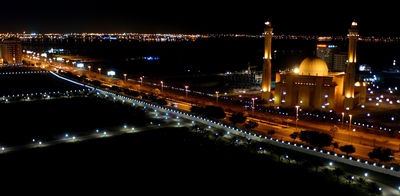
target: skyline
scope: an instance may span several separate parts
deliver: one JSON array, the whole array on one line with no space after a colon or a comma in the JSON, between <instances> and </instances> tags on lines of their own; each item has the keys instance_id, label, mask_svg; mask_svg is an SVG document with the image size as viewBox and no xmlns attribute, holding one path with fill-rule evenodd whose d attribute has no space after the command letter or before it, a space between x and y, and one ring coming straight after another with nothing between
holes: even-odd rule
<instances>
[{"instance_id":1,"label":"skyline","mask_svg":"<svg viewBox=\"0 0 400 196\"><path fill-rule=\"evenodd\" d=\"M241 4L226 4L222 2L218 4L203 2L193 5L181 2L155 4L147 4L140 2L131 5L122 1L117 1L102 3L91 1L79 2L75 0L71 0L65 3L57 3L45 0L40 3L25 3L18 5L12 2L6 2L4 7L11 7L16 9L4 9L3 14L6 18L0 21L0 32L23 33L21 32L44 33L99 32L120 33L126 32L149 33L236 33L262 34L265 21L270 21L276 34L315 34L326 35L331 34L346 35L349 24L355 19L359 24L360 35L399 35L390 24L400 20L400 17L390 10L394 6L387 6L385 14L370 14L371 9L379 9L380 5L360 10L355 8L350 10L353 6L348 4L327 6L298 4L292 6L300 11L289 11L289 7L276 4L270 5L250 2Z\"/></svg>"}]
</instances>

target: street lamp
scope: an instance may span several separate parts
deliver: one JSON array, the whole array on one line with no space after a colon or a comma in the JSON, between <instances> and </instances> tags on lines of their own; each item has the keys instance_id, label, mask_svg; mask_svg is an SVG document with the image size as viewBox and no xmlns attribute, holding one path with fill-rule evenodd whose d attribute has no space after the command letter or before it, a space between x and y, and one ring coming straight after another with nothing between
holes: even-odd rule
<instances>
[{"instance_id":1,"label":"street lamp","mask_svg":"<svg viewBox=\"0 0 400 196\"><path fill-rule=\"evenodd\" d=\"M340 113L342 114L342 118L341 121L342 127L343 129L344 119L344 112Z\"/></svg>"},{"instance_id":2,"label":"street lamp","mask_svg":"<svg viewBox=\"0 0 400 196\"><path fill-rule=\"evenodd\" d=\"M296 124L296 130L297 132L297 128L298 116L299 107L301 107L299 105L294 106L296 107L296 122L295 120Z\"/></svg>"},{"instance_id":3,"label":"street lamp","mask_svg":"<svg viewBox=\"0 0 400 196\"><path fill-rule=\"evenodd\" d=\"M90 64L89 66L88 64L89 73L91 69L91 68Z\"/></svg>"},{"instance_id":4,"label":"street lamp","mask_svg":"<svg viewBox=\"0 0 400 196\"><path fill-rule=\"evenodd\" d=\"M252 114L254 114L255 102L255 100L258 98L252 98Z\"/></svg>"},{"instance_id":5,"label":"street lamp","mask_svg":"<svg viewBox=\"0 0 400 196\"><path fill-rule=\"evenodd\" d=\"M163 93L163 81L159 82L161 83L161 90Z\"/></svg>"},{"instance_id":6,"label":"street lamp","mask_svg":"<svg viewBox=\"0 0 400 196\"><path fill-rule=\"evenodd\" d=\"M143 83L143 77L140 77L140 82L142 86Z\"/></svg>"},{"instance_id":7,"label":"street lamp","mask_svg":"<svg viewBox=\"0 0 400 196\"><path fill-rule=\"evenodd\" d=\"M352 116L353 115L349 114L349 134L348 132L350 140L351 143L352 136L351 135L351 131L350 133L351 129Z\"/></svg>"},{"instance_id":8,"label":"street lamp","mask_svg":"<svg viewBox=\"0 0 400 196\"><path fill-rule=\"evenodd\" d=\"M126 80L127 74L125 73L123 75L124 77L125 82Z\"/></svg>"},{"instance_id":9,"label":"street lamp","mask_svg":"<svg viewBox=\"0 0 400 196\"><path fill-rule=\"evenodd\" d=\"M216 102L218 105L218 97L219 91L214 92L216 93Z\"/></svg>"},{"instance_id":10,"label":"street lamp","mask_svg":"<svg viewBox=\"0 0 400 196\"><path fill-rule=\"evenodd\" d=\"M101 68L98 68L98 71L100 75L101 73Z\"/></svg>"},{"instance_id":11,"label":"street lamp","mask_svg":"<svg viewBox=\"0 0 400 196\"><path fill-rule=\"evenodd\" d=\"M349 131L351 131L351 126L352 116L353 115L349 114Z\"/></svg>"},{"instance_id":12,"label":"street lamp","mask_svg":"<svg viewBox=\"0 0 400 196\"><path fill-rule=\"evenodd\" d=\"M188 87L189 86L185 85L185 89L186 97L188 96L188 90L187 92Z\"/></svg>"}]
</instances>

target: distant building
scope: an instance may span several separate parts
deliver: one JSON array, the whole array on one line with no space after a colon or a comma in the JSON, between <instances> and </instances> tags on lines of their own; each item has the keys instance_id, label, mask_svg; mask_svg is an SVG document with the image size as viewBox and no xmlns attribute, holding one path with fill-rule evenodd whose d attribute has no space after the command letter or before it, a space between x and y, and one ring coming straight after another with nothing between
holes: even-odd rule
<instances>
[{"instance_id":1,"label":"distant building","mask_svg":"<svg viewBox=\"0 0 400 196\"><path fill-rule=\"evenodd\" d=\"M337 53L333 54L333 58L332 67L331 66L330 70L344 72L346 68L347 57L347 53L343 52L339 53Z\"/></svg>"},{"instance_id":2,"label":"distant building","mask_svg":"<svg viewBox=\"0 0 400 196\"><path fill-rule=\"evenodd\" d=\"M332 68L333 56L334 52L333 52L336 47L328 45L327 43L318 43L316 47L316 56L320 58L325 61L328 66L329 70L330 69Z\"/></svg>"},{"instance_id":3,"label":"distant building","mask_svg":"<svg viewBox=\"0 0 400 196\"><path fill-rule=\"evenodd\" d=\"M5 39L1 40L0 45L0 59L1 65L22 65L22 49L21 40L17 38L8 38L10 39Z\"/></svg>"},{"instance_id":4,"label":"distant building","mask_svg":"<svg viewBox=\"0 0 400 196\"><path fill-rule=\"evenodd\" d=\"M342 52L340 47L338 45L332 44L328 42L321 42L317 44L316 51L316 56L324 60L328 66L329 70L336 71L345 71L346 64L347 58L347 54L346 52Z\"/></svg>"}]
</instances>

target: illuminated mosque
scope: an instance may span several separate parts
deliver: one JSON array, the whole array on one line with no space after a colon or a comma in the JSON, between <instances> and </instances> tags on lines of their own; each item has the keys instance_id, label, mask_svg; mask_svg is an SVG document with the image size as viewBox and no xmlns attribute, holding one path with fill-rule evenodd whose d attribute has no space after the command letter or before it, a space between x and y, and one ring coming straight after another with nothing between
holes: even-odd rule
<instances>
[{"instance_id":1,"label":"illuminated mosque","mask_svg":"<svg viewBox=\"0 0 400 196\"><path fill-rule=\"evenodd\" d=\"M300 107L303 109L329 111L333 110L338 112L352 109L359 105L364 104L366 99L366 83L355 81L355 67L357 62L356 49L358 37L357 22L352 22L348 35L349 43L345 72L329 72L327 64L324 60L318 57L314 56L307 57L302 60L298 68L291 71L284 71L276 73L275 82L275 88L271 90L271 45L273 33L271 24L268 20L264 31L265 43L265 47L261 86L262 94L262 98L269 101L272 101L275 106L284 107Z\"/></svg>"}]
</instances>

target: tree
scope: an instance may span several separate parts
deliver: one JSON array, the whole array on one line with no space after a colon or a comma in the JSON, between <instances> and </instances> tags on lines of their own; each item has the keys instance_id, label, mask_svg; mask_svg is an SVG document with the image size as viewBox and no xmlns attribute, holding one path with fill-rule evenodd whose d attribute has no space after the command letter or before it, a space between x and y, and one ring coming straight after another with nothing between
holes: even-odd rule
<instances>
[{"instance_id":1,"label":"tree","mask_svg":"<svg viewBox=\"0 0 400 196\"><path fill-rule=\"evenodd\" d=\"M379 147L377 147L372 150L372 151L368 153L368 156L372 159L378 159L380 161L384 162L388 162L394 159L393 155L393 151L391 149L387 148Z\"/></svg>"},{"instance_id":2,"label":"tree","mask_svg":"<svg viewBox=\"0 0 400 196\"><path fill-rule=\"evenodd\" d=\"M211 118L221 119L226 117L226 113L224 111L222 107L218 106L205 106L204 111L205 115Z\"/></svg>"},{"instance_id":3,"label":"tree","mask_svg":"<svg viewBox=\"0 0 400 196\"><path fill-rule=\"evenodd\" d=\"M190 111L190 112L194 113L198 115L204 115L204 109L203 108L199 106L193 106L195 105L191 106Z\"/></svg>"},{"instance_id":4,"label":"tree","mask_svg":"<svg viewBox=\"0 0 400 196\"><path fill-rule=\"evenodd\" d=\"M213 132L216 134L214 135L218 137L217 138L221 136L221 137L225 135L226 134L226 130L222 129L217 129Z\"/></svg>"},{"instance_id":5,"label":"tree","mask_svg":"<svg viewBox=\"0 0 400 196\"><path fill-rule=\"evenodd\" d=\"M336 180L338 181L340 176L343 176L345 172L340 168L337 168L333 170L334 175L336 176Z\"/></svg>"},{"instance_id":6,"label":"tree","mask_svg":"<svg viewBox=\"0 0 400 196\"><path fill-rule=\"evenodd\" d=\"M257 127L258 127L258 123L254 121L251 120L247 122L244 126L245 128L251 130Z\"/></svg>"},{"instance_id":7,"label":"tree","mask_svg":"<svg viewBox=\"0 0 400 196\"><path fill-rule=\"evenodd\" d=\"M164 98L160 98L156 100L157 104L162 105L164 106L168 104L167 100Z\"/></svg>"},{"instance_id":8,"label":"tree","mask_svg":"<svg viewBox=\"0 0 400 196\"><path fill-rule=\"evenodd\" d=\"M233 113L229 119L230 120L232 124L243 123L246 121L247 117L244 116L243 112L236 112L238 113Z\"/></svg>"},{"instance_id":9,"label":"tree","mask_svg":"<svg viewBox=\"0 0 400 196\"><path fill-rule=\"evenodd\" d=\"M344 146L340 146L339 149L343 152L345 152L347 156L350 154L355 152L355 147L352 145L342 145Z\"/></svg>"},{"instance_id":10,"label":"tree","mask_svg":"<svg viewBox=\"0 0 400 196\"><path fill-rule=\"evenodd\" d=\"M319 167L323 165L325 160L319 157L313 156L308 156L305 160L302 165L306 167L314 168L317 173L319 168Z\"/></svg>"},{"instance_id":11,"label":"tree","mask_svg":"<svg viewBox=\"0 0 400 196\"><path fill-rule=\"evenodd\" d=\"M339 148L339 143L338 142L334 142L333 144L332 142L333 150L337 148Z\"/></svg>"},{"instance_id":12,"label":"tree","mask_svg":"<svg viewBox=\"0 0 400 196\"><path fill-rule=\"evenodd\" d=\"M332 136L328 134L319 132L318 131L308 130L303 130L305 131L301 131L299 136L300 140L301 140L319 148L325 147L326 146L330 146L332 141Z\"/></svg>"},{"instance_id":13,"label":"tree","mask_svg":"<svg viewBox=\"0 0 400 196\"><path fill-rule=\"evenodd\" d=\"M299 132L292 132L294 133L290 134L290 136L293 140L294 141L295 141L299 134Z\"/></svg>"},{"instance_id":14,"label":"tree","mask_svg":"<svg viewBox=\"0 0 400 196\"><path fill-rule=\"evenodd\" d=\"M372 182L368 183L367 189L368 193L375 195L381 194L382 193L380 188L378 184L375 182Z\"/></svg>"}]
</instances>

